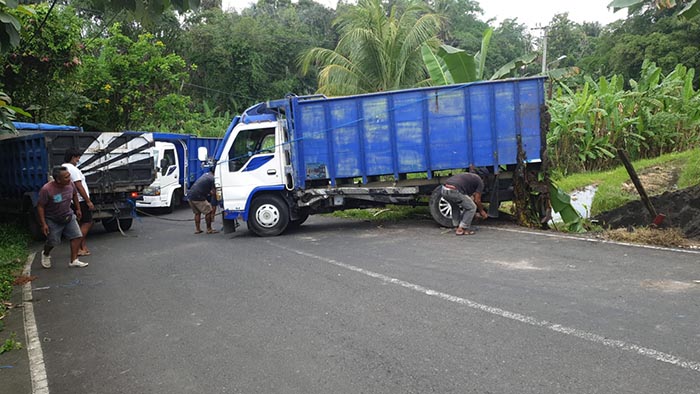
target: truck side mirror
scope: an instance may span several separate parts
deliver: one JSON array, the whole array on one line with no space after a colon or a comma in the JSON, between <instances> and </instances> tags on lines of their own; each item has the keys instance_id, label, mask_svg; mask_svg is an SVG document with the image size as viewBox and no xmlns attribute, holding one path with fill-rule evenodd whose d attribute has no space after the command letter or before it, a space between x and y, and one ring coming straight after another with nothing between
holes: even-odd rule
<instances>
[{"instance_id":1,"label":"truck side mirror","mask_svg":"<svg viewBox=\"0 0 700 394\"><path fill-rule=\"evenodd\" d=\"M200 162L204 162L207 161L207 148L202 146L198 148L198 159Z\"/></svg>"}]
</instances>

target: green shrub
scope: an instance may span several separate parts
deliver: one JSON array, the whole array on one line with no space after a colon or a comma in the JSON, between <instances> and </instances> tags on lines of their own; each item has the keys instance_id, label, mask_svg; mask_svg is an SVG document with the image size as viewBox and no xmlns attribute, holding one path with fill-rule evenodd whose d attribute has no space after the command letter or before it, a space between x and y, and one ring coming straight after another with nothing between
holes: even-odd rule
<instances>
[{"instance_id":1,"label":"green shrub","mask_svg":"<svg viewBox=\"0 0 700 394\"><path fill-rule=\"evenodd\" d=\"M26 232L16 225L5 223L0 224L0 316L4 315L5 309L3 301L8 300L12 293L14 277L17 272L22 266L28 253L29 236Z\"/></svg>"}]
</instances>

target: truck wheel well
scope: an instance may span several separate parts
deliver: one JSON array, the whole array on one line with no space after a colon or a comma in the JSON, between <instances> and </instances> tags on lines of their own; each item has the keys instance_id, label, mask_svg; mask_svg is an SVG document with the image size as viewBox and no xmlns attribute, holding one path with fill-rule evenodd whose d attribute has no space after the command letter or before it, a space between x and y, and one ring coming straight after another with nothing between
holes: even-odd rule
<instances>
[{"instance_id":1,"label":"truck wheel well","mask_svg":"<svg viewBox=\"0 0 700 394\"><path fill-rule=\"evenodd\" d=\"M251 196L249 207L251 203L252 205L252 201L257 198L268 195L281 197L287 204L288 208L291 209L293 201L288 193L281 191L269 190L265 190L256 193Z\"/></svg>"}]
</instances>

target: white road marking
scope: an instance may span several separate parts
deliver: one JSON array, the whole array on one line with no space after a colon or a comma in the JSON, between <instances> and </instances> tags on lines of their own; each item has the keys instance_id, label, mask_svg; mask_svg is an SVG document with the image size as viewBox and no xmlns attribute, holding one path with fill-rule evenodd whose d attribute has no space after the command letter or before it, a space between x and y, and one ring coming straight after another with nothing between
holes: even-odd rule
<instances>
[{"instance_id":1,"label":"white road marking","mask_svg":"<svg viewBox=\"0 0 700 394\"><path fill-rule=\"evenodd\" d=\"M690 360L674 355L620 340L610 339L600 335L540 319L475 302L470 300L427 288L423 286L415 284L338 261L276 244L268 240L268 244L287 251L311 258L371 277L378 279L386 283L397 285L417 292L462 305L494 315L537 327L542 327L555 332L571 336L608 347L635 353L642 356L690 370L700 372L700 362Z\"/></svg>"},{"instance_id":2,"label":"white road marking","mask_svg":"<svg viewBox=\"0 0 700 394\"><path fill-rule=\"evenodd\" d=\"M36 324L33 308L33 303L31 281L28 281L23 285L22 290L25 334L27 342L27 350L29 358L29 364L32 387L32 394L47 394L49 393L47 376L43 356L43 354ZM22 275L29 276L31 272L31 265L35 257L36 253L31 253L28 257Z\"/></svg>"}]
</instances>

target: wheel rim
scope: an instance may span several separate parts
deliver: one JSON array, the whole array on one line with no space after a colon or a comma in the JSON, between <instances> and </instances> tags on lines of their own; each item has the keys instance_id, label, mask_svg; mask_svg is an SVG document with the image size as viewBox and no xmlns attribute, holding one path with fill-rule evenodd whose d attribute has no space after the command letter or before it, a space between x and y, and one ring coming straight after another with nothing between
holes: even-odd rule
<instances>
[{"instance_id":1,"label":"wheel rim","mask_svg":"<svg viewBox=\"0 0 700 394\"><path fill-rule=\"evenodd\" d=\"M261 226L265 228L271 228L278 224L280 219L280 213L277 207L271 204L262 204L257 210L255 215L257 223Z\"/></svg>"},{"instance_id":2,"label":"wheel rim","mask_svg":"<svg viewBox=\"0 0 700 394\"><path fill-rule=\"evenodd\" d=\"M444 198L440 198L438 206L439 208L440 213L445 217L449 219L453 218L452 217L452 209L450 204Z\"/></svg>"}]
</instances>

